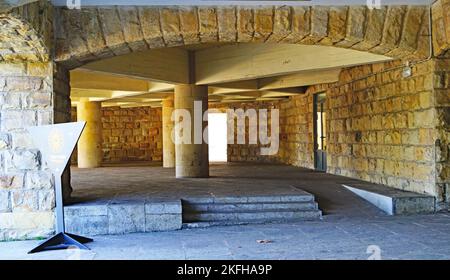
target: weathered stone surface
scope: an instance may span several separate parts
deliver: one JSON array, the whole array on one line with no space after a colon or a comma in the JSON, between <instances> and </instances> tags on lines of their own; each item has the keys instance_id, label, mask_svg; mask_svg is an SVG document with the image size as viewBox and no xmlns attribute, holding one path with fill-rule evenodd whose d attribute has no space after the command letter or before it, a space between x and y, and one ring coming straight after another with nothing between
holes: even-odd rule
<instances>
[{"instance_id":1,"label":"weathered stone surface","mask_svg":"<svg viewBox=\"0 0 450 280\"><path fill-rule=\"evenodd\" d=\"M24 230L31 230L37 232L44 230L54 230L54 213L50 211L46 212L32 212L34 213L24 212L0 213L0 229L13 229L18 231L23 230L24 234L26 231ZM20 238L21 234L20 235L19 231L17 237Z\"/></svg>"},{"instance_id":2,"label":"weathered stone surface","mask_svg":"<svg viewBox=\"0 0 450 280\"><path fill-rule=\"evenodd\" d=\"M346 33L345 40L337 44L338 46L345 47L350 47L355 44L363 40L364 38L366 26L366 14L368 10L365 6L354 6L348 8L348 15L346 29Z\"/></svg>"},{"instance_id":3,"label":"weathered stone surface","mask_svg":"<svg viewBox=\"0 0 450 280\"><path fill-rule=\"evenodd\" d=\"M50 107L52 104L52 94L51 92L43 91L39 91L30 93L24 95L22 103L22 107L25 109L44 109Z\"/></svg>"},{"instance_id":4,"label":"weathered stone surface","mask_svg":"<svg viewBox=\"0 0 450 280\"><path fill-rule=\"evenodd\" d=\"M138 9L140 22L142 30L143 35L150 48L158 48L164 46L164 42L161 29L160 23L160 19L159 10L154 8L144 7L139 7Z\"/></svg>"},{"instance_id":5,"label":"weathered stone surface","mask_svg":"<svg viewBox=\"0 0 450 280\"><path fill-rule=\"evenodd\" d=\"M148 107L134 108L102 107L102 138L103 162L141 161L162 161L162 112L161 108L154 108ZM71 121L77 121L77 115L76 110L72 110ZM77 163L76 154L72 159L73 164Z\"/></svg>"},{"instance_id":6,"label":"weathered stone surface","mask_svg":"<svg viewBox=\"0 0 450 280\"><path fill-rule=\"evenodd\" d=\"M183 44L183 40L180 34L180 18L178 13L178 9L174 7L162 7L160 10L160 18L161 28L165 44L168 46L178 46Z\"/></svg>"},{"instance_id":7,"label":"weathered stone surface","mask_svg":"<svg viewBox=\"0 0 450 280\"><path fill-rule=\"evenodd\" d=\"M384 27L382 40L381 44L371 50L376 53L384 54L391 50L395 48L395 46L399 43L401 36L402 28L404 19L407 9L403 6L396 6L392 7L388 7L385 24Z\"/></svg>"},{"instance_id":8,"label":"weathered stone surface","mask_svg":"<svg viewBox=\"0 0 450 280\"><path fill-rule=\"evenodd\" d=\"M114 204L108 205L108 234L121 234L133 232L145 232L145 208L144 204L125 204Z\"/></svg>"},{"instance_id":9,"label":"weathered stone surface","mask_svg":"<svg viewBox=\"0 0 450 280\"><path fill-rule=\"evenodd\" d=\"M5 133L0 133L0 151L3 150L9 149L11 145L11 138L9 134Z\"/></svg>"},{"instance_id":10,"label":"weathered stone surface","mask_svg":"<svg viewBox=\"0 0 450 280\"><path fill-rule=\"evenodd\" d=\"M273 27L273 31L269 37L266 41L269 42L278 42L283 39L287 37L291 32L292 8L287 6L274 7Z\"/></svg>"},{"instance_id":11,"label":"weathered stone surface","mask_svg":"<svg viewBox=\"0 0 450 280\"><path fill-rule=\"evenodd\" d=\"M148 232L159 231L163 231L176 230L181 229L182 225L182 215L180 214L164 214L152 215L146 214L145 219L145 231Z\"/></svg>"},{"instance_id":12,"label":"weathered stone surface","mask_svg":"<svg viewBox=\"0 0 450 280\"><path fill-rule=\"evenodd\" d=\"M24 183L24 175L20 173L11 173L7 174L0 174L0 189L20 189L23 187Z\"/></svg>"},{"instance_id":13,"label":"weathered stone surface","mask_svg":"<svg viewBox=\"0 0 450 280\"><path fill-rule=\"evenodd\" d=\"M101 26L106 44L111 50L114 54L118 55L123 54L129 51L126 45L123 30L122 32L122 27L120 19L118 15L118 11L114 8L106 8L104 9L99 9L98 12L99 17Z\"/></svg>"},{"instance_id":14,"label":"weathered stone surface","mask_svg":"<svg viewBox=\"0 0 450 280\"><path fill-rule=\"evenodd\" d=\"M145 212L147 215L166 214L180 214L181 216L182 210L181 200L176 200L178 201L150 201L145 204Z\"/></svg>"},{"instance_id":15,"label":"weathered stone surface","mask_svg":"<svg viewBox=\"0 0 450 280\"><path fill-rule=\"evenodd\" d=\"M301 43L310 44L314 44L322 39L327 36L328 32L328 25L329 17L328 13L329 11L329 7L321 6L315 6L311 8L311 13L310 17L311 31L308 36L303 39Z\"/></svg>"},{"instance_id":16,"label":"weathered stone surface","mask_svg":"<svg viewBox=\"0 0 450 280\"><path fill-rule=\"evenodd\" d=\"M248 42L252 40L254 33L254 25L253 10L249 7L237 7L237 41L240 42Z\"/></svg>"},{"instance_id":17,"label":"weathered stone surface","mask_svg":"<svg viewBox=\"0 0 450 280\"><path fill-rule=\"evenodd\" d=\"M97 202L97 204L90 204L74 205L66 206L64 207L64 211L65 215L69 216L73 216L74 218L79 217L100 216L107 216L108 214L108 208L107 203L102 204Z\"/></svg>"},{"instance_id":18,"label":"weathered stone surface","mask_svg":"<svg viewBox=\"0 0 450 280\"><path fill-rule=\"evenodd\" d=\"M204 42L216 42L218 39L218 31L217 16L217 12L215 7L199 7L198 10L199 29L201 41Z\"/></svg>"},{"instance_id":19,"label":"weathered stone surface","mask_svg":"<svg viewBox=\"0 0 450 280\"><path fill-rule=\"evenodd\" d=\"M274 11L273 7L269 7L265 8L261 7L254 10L254 27L255 33L254 31L253 41L256 42L265 42L270 35L272 34L274 22L273 23L274 15Z\"/></svg>"},{"instance_id":20,"label":"weathered stone surface","mask_svg":"<svg viewBox=\"0 0 450 280\"><path fill-rule=\"evenodd\" d=\"M36 191L28 190L27 191L21 190L14 190L11 192L12 202L12 210L15 212L33 212L39 210L38 197L37 193Z\"/></svg>"},{"instance_id":21,"label":"weathered stone surface","mask_svg":"<svg viewBox=\"0 0 450 280\"><path fill-rule=\"evenodd\" d=\"M282 42L289 43L296 43L303 39L306 36L310 34L311 30L311 11L310 7L292 7L291 32L288 36L283 39Z\"/></svg>"},{"instance_id":22,"label":"weathered stone surface","mask_svg":"<svg viewBox=\"0 0 450 280\"><path fill-rule=\"evenodd\" d=\"M67 231L75 234L92 236L90 235L104 235L108 234L108 216L104 215L99 215L97 216L70 216L66 217L65 221L66 229Z\"/></svg>"},{"instance_id":23,"label":"weathered stone surface","mask_svg":"<svg viewBox=\"0 0 450 280\"><path fill-rule=\"evenodd\" d=\"M218 32L219 40L221 42L235 42L237 39L237 33L236 26L237 22L236 7L218 7L217 10Z\"/></svg>"},{"instance_id":24,"label":"weathered stone surface","mask_svg":"<svg viewBox=\"0 0 450 280\"><path fill-rule=\"evenodd\" d=\"M343 40L346 35L346 24L348 9L347 7L331 7L329 13L329 28L328 37L323 39L320 44L328 45L332 45L337 42Z\"/></svg>"},{"instance_id":25,"label":"weathered stone surface","mask_svg":"<svg viewBox=\"0 0 450 280\"><path fill-rule=\"evenodd\" d=\"M39 190L41 191L37 191L38 201L38 207L40 211L51 211L55 206L55 192L52 190Z\"/></svg>"},{"instance_id":26,"label":"weathered stone surface","mask_svg":"<svg viewBox=\"0 0 450 280\"><path fill-rule=\"evenodd\" d=\"M138 11L136 7L121 7L118 11L121 22L123 32L125 41L127 42L129 47L134 51L142 51L147 49L147 45L143 39L143 34L141 30L140 23L138 16Z\"/></svg>"},{"instance_id":27,"label":"weathered stone surface","mask_svg":"<svg viewBox=\"0 0 450 280\"><path fill-rule=\"evenodd\" d=\"M353 46L352 47L353 49L362 50L362 51L371 49L381 43L383 33L385 18L386 20L387 7L382 7L379 9L372 9L367 11L367 25L364 40Z\"/></svg>"},{"instance_id":28,"label":"weathered stone surface","mask_svg":"<svg viewBox=\"0 0 450 280\"><path fill-rule=\"evenodd\" d=\"M35 170L39 167L40 161L40 156L38 151L36 150L15 149L11 153L11 157L10 161L11 166L7 168L11 168L17 170Z\"/></svg>"},{"instance_id":29,"label":"weathered stone surface","mask_svg":"<svg viewBox=\"0 0 450 280\"><path fill-rule=\"evenodd\" d=\"M181 31L183 35L183 40L185 45L195 44L200 42L199 34L199 16L197 12L197 7L179 7L180 21Z\"/></svg>"},{"instance_id":30,"label":"weathered stone surface","mask_svg":"<svg viewBox=\"0 0 450 280\"><path fill-rule=\"evenodd\" d=\"M36 171L32 172L27 172L25 182L25 188L32 189L45 189L49 190L53 188L53 177L51 173L50 172L42 171Z\"/></svg>"},{"instance_id":31,"label":"weathered stone surface","mask_svg":"<svg viewBox=\"0 0 450 280\"><path fill-rule=\"evenodd\" d=\"M0 117L1 119L1 126L0 126L2 131L10 131L19 129L23 129L24 127L33 126L37 124L36 116L36 112L31 110L10 110L6 111L3 111Z\"/></svg>"},{"instance_id":32,"label":"weathered stone surface","mask_svg":"<svg viewBox=\"0 0 450 280\"><path fill-rule=\"evenodd\" d=\"M11 212L12 211L11 206L10 191L2 190L0 188L0 213L9 212Z\"/></svg>"}]
</instances>

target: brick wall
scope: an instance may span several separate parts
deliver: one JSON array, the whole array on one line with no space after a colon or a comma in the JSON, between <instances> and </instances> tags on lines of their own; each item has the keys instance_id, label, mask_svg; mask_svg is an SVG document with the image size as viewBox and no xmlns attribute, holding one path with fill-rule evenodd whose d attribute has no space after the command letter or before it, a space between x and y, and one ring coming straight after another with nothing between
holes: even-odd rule
<instances>
[{"instance_id":1,"label":"brick wall","mask_svg":"<svg viewBox=\"0 0 450 280\"><path fill-rule=\"evenodd\" d=\"M102 109L103 143L103 163L114 163L136 161L162 161L162 113L161 108L141 107L131 108L107 107ZM72 120L76 122L76 111L73 107L72 112ZM76 164L76 152L72 157L72 164Z\"/></svg>"}]
</instances>

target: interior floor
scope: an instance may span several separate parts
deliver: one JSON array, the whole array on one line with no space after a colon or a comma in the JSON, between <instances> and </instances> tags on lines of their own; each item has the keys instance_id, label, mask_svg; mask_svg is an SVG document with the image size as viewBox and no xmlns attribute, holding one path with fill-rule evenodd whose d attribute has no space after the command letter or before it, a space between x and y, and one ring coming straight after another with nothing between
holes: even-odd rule
<instances>
[{"instance_id":1,"label":"interior floor","mask_svg":"<svg viewBox=\"0 0 450 280\"><path fill-rule=\"evenodd\" d=\"M69 204L86 203L117 203L138 200L166 199L170 198L183 199L183 197L202 197L207 196L220 197L229 196L286 195L298 193L304 190L314 195L325 217L364 216L377 216L385 214L375 207L344 188L341 184L364 183L358 180L297 167L273 164L261 164L227 163L210 165L210 178L204 179L176 179L174 175L174 169L163 168L154 163L134 164L111 165L93 169L80 169L72 166L72 186L74 190Z\"/></svg>"}]
</instances>

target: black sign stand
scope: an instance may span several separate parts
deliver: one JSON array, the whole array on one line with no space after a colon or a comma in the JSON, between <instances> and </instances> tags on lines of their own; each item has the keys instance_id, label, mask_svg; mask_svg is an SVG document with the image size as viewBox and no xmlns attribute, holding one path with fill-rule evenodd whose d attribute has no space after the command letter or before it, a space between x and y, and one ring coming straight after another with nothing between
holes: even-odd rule
<instances>
[{"instance_id":1,"label":"black sign stand","mask_svg":"<svg viewBox=\"0 0 450 280\"><path fill-rule=\"evenodd\" d=\"M62 187L61 176L55 176L56 205L57 232L57 234L53 236L46 240L27 253L30 254L43 251L73 248L77 248L81 249L90 250L87 246L83 245L85 243L92 242L93 239L65 232L64 215L63 199L62 192Z\"/></svg>"},{"instance_id":2,"label":"black sign stand","mask_svg":"<svg viewBox=\"0 0 450 280\"><path fill-rule=\"evenodd\" d=\"M58 172L58 170L53 170L55 182L56 213L56 228L57 234L53 236L46 240L27 253L30 254L43 251L52 250L66 249L71 248L77 248L81 249L90 250L84 243L92 242L93 239L65 232L64 213L64 208L62 190L62 182L61 180L62 172ZM75 143L78 142L80 136L86 124L84 123L74 145L71 149L70 155L75 147ZM71 164L67 161L66 168Z\"/></svg>"}]
</instances>

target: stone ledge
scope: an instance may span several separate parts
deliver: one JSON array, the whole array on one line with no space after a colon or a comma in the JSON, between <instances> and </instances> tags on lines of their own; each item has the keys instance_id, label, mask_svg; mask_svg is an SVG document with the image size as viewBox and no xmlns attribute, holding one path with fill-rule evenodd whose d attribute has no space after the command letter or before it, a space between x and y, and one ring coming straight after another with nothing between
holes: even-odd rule
<instances>
[{"instance_id":1,"label":"stone ledge","mask_svg":"<svg viewBox=\"0 0 450 280\"><path fill-rule=\"evenodd\" d=\"M431 213L435 212L435 198L425 194L421 194L399 190L381 185L377 185L368 183L353 183L350 185L343 184L342 186L379 208L389 215L415 214L426 213Z\"/></svg>"},{"instance_id":2,"label":"stone ledge","mask_svg":"<svg viewBox=\"0 0 450 280\"><path fill-rule=\"evenodd\" d=\"M65 222L67 231L75 234L86 235L94 235L117 234L175 230L182 228L182 213L181 200L163 200L147 201L143 200L134 202L126 201L117 201L113 203L105 201L97 204L89 203L78 204L65 207Z\"/></svg>"}]
</instances>

